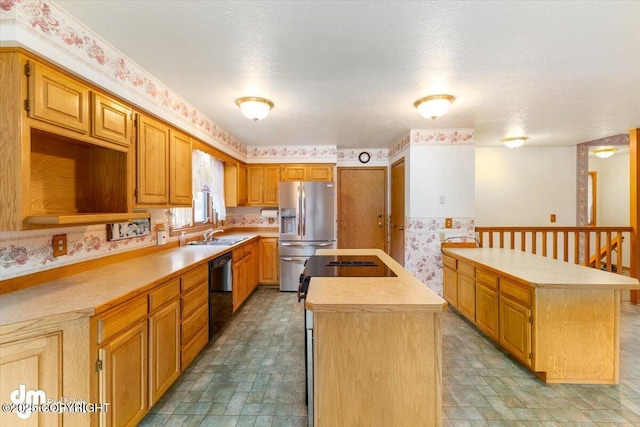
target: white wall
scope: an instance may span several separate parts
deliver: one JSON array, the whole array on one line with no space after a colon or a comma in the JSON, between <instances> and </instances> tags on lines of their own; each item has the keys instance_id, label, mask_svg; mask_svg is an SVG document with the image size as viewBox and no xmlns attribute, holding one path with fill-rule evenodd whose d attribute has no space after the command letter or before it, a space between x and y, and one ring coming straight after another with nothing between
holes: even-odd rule
<instances>
[{"instance_id":1,"label":"white wall","mask_svg":"<svg viewBox=\"0 0 640 427\"><path fill-rule=\"evenodd\" d=\"M476 147L475 198L476 226L576 226L576 146L568 147L521 147L515 150L502 147ZM550 223L550 214L556 214L557 223Z\"/></svg>"},{"instance_id":2,"label":"white wall","mask_svg":"<svg viewBox=\"0 0 640 427\"><path fill-rule=\"evenodd\" d=\"M475 145L427 145L425 146L411 146L410 151L408 174L410 184L408 209L406 216L414 218L458 217L474 218L475 214L474 175L474 167ZM440 196L444 196L444 203L440 203Z\"/></svg>"}]
</instances>

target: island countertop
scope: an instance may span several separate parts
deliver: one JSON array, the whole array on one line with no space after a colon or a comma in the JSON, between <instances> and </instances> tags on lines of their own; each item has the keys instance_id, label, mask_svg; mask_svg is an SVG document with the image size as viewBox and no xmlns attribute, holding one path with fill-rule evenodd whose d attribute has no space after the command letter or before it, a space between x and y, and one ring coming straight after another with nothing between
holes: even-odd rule
<instances>
[{"instance_id":1,"label":"island countertop","mask_svg":"<svg viewBox=\"0 0 640 427\"><path fill-rule=\"evenodd\" d=\"M389 312L396 311L400 312L421 311L442 312L447 306L447 302L410 273L383 251L378 249L324 249L316 251L316 255L377 255L398 277L312 277L306 299L305 308L315 312Z\"/></svg>"},{"instance_id":2,"label":"island countertop","mask_svg":"<svg viewBox=\"0 0 640 427\"><path fill-rule=\"evenodd\" d=\"M462 259L475 266L480 266L512 278L535 288L598 289L640 289L640 283L638 279L579 265L573 264L512 249L486 248L443 248L443 254L456 258Z\"/></svg>"}]
</instances>

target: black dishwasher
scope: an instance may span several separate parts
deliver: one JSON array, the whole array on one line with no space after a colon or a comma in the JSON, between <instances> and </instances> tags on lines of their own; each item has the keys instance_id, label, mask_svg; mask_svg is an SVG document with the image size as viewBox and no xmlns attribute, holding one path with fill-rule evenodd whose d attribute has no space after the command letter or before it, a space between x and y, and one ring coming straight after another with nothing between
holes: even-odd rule
<instances>
[{"instance_id":1,"label":"black dishwasher","mask_svg":"<svg viewBox=\"0 0 640 427\"><path fill-rule=\"evenodd\" d=\"M231 317L233 309L232 296L232 258L231 253L227 253L209 262L209 339L222 330Z\"/></svg>"}]
</instances>

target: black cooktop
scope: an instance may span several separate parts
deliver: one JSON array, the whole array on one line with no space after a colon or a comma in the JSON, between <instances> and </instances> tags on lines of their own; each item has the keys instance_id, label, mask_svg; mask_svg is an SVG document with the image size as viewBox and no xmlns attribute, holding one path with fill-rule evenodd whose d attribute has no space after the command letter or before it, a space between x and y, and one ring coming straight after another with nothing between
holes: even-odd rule
<instances>
[{"instance_id":1,"label":"black cooktop","mask_svg":"<svg viewBox=\"0 0 640 427\"><path fill-rule=\"evenodd\" d=\"M306 261L303 276L308 277L396 277L395 273L385 265L383 261L377 256L351 255L317 255L311 257Z\"/></svg>"}]
</instances>

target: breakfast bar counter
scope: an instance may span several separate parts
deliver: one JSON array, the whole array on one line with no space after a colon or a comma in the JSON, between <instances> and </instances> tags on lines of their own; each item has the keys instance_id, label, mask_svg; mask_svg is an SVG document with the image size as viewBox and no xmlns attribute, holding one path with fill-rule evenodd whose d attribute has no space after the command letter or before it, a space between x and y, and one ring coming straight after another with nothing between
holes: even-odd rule
<instances>
[{"instance_id":1,"label":"breakfast bar counter","mask_svg":"<svg viewBox=\"0 0 640 427\"><path fill-rule=\"evenodd\" d=\"M442 422L442 391L441 314L447 305L445 301L381 250L365 249L318 250L316 255L376 255L397 277L311 277L305 306L313 315L313 391L310 395L313 400L313 425L317 427L343 425L421 425L440 426Z\"/></svg>"},{"instance_id":2,"label":"breakfast bar counter","mask_svg":"<svg viewBox=\"0 0 640 427\"><path fill-rule=\"evenodd\" d=\"M459 312L544 381L551 383L589 383L616 384L619 380L619 353L620 289L640 289L640 285L637 279L514 250L490 248L444 248L443 252L444 278L443 294L446 300Z\"/></svg>"}]
</instances>

